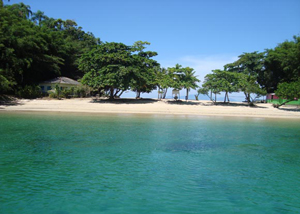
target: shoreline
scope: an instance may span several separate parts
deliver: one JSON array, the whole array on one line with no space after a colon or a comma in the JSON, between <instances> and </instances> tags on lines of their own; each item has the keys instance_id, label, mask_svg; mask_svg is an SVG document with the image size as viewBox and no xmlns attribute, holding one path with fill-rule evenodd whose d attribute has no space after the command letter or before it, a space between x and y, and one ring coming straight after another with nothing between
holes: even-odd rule
<instances>
[{"instance_id":1,"label":"shoreline","mask_svg":"<svg viewBox=\"0 0 300 214\"><path fill-rule=\"evenodd\" d=\"M267 103L260 103L256 104L256 107L250 107L246 104L241 102L233 102L228 104L218 103L215 105L210 101L197 101L193 100L177 102L173 100L141 99L139 100L126 98L109 101L105 99L100 99L96 100L91 98L77 98L73 99L65 99L61 100L45 99L35 99L31 100L23 99L17 100L17 102L12 104L0 105L0 112L37 112L80 113L103 114L130 114L153 115L178 115L197 116L220 117L236 117L259 118L295 119L300 119L300 110L295 107L285 107L277 109L272 107L272 105Z\"/></svg>"}]
</instances>

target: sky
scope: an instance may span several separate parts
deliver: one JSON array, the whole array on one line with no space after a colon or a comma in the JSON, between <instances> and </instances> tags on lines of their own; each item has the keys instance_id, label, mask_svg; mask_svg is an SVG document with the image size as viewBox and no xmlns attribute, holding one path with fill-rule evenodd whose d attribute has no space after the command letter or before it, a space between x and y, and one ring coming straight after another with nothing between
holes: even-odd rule
<instances>
[{"instance_id":1,"label":"sky","mask_svg":"<svg viewBox=\"0 0 300 214\"><path fill-rule=\"evenodd\" d=\"M151 43L147 50L155 51L159 54L154 59L158 61L162 67L172 67L178 63L185 67L189 66L194 68L199 79L203 82L204 76L214 69L222 69L225 64L233 62L244 52L263 51L269 48L273 48L280 43L286 40L292 40L294 35L300 36L300 0L171 0L88 0L84 1L74 0L25 0L21 1L11 0L9 4L22 2L30 6L33 13L40 9L49 17L73 20L87 32L91 32L103 42L121 42L127 45L131 45L136 41L147 41ZM152 95L142 95L142 97L156 97ZM8 4L7 0L3 2Z\"/></svg>"}]
</instances>

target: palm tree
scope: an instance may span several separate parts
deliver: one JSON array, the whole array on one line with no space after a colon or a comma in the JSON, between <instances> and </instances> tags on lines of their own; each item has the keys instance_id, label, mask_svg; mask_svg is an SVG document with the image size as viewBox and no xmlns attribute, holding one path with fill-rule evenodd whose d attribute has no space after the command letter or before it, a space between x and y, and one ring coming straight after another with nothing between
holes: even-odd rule
<instances>
[{"instance_id":1,"label":"palm tree","mask_svg":"<svg viewBox=\"0 0 300 214\"><path fill-rule=\"evenodd\" d=\"M188 97L190 89L196 89L198 87L197 82L201 82L200 81L195 74L195 72L193 68L188 67L180 69L182 73L181 76L181 83L184 89L185 87L186 91L186 100L188 100Z\"/></svg>"},{"instance_id":2,"label":"palm tree","mask_svg":"<svg viewBox=\"0 0 300 214\"><path fill-rule=\"evenodd\" d=\"M41 22L47 18L48 17L43 14L45 13L39 10L35 13L33 13L31 20L35 22L37 25L38 23L40 27L41 26Z\"/></svg>"},{"instance_id":3,"label":"palm tree","mask_svg":"<svg viewBox=\"0 0 300 214\"><path fill-rule=\"evenodd\" d=\"M29 19L29 18L32 14L32 13L31 9L29 5L25 5L24 3L18 3L20 4L7 5L4 7L8 8L13 11L17 13L18 15L19 16L23 18ZM3 5L3 1L0 0L0 7L2 3L2 7Z\"/></svg>"}]
</instances>

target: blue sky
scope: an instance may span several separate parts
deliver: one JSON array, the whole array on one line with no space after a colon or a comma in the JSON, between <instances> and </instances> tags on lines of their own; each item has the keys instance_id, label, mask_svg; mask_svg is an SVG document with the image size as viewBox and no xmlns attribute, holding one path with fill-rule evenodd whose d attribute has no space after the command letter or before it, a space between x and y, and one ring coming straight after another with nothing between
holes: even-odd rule
<instances>
[{"instance_id":1,"label":"blue sky","mask_svg":"<svg viewBox=\"0 0 300 214\"><path fill-rule=\"evenodd\" d=\"M293 35L300 35L300 0L294 0L178 0L89 0L85 1L72 0L25 0L21 1L11 0L9 4L21 2L31 6L33 12L40 10L50 17L75 20L84 30L91 32L103 41L112 42L120 42L130 45L139 40L150 42L149 50L159 52L155 59L164 67L171 67L177 63L194 68L202 81L204 76L213 69L222 69L225 64L235 61L239 55L245 52L262 51L267 48L274 48L278 43L292 39Z\"/></svg>"}]
</instances>

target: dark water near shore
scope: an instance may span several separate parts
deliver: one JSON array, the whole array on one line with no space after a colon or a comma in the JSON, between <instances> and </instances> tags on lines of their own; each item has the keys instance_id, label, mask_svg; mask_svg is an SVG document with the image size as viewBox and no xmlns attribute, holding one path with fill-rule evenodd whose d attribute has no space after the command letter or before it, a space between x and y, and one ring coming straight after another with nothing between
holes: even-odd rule
<instances>
[{"instance_id":1,"label":"dark water near shore","mask_svg":"<svg viewBox=\"0 0 300 214\"><path fill-rule=\"evenodd\" d=\"M88 114L4 113L0 112L0 213L48 214L57 214L136 213L300 213L300 120L280 120L239 118L239 119L206 117L176 116L98 115Z\"/></svg>"}]
</instances>

